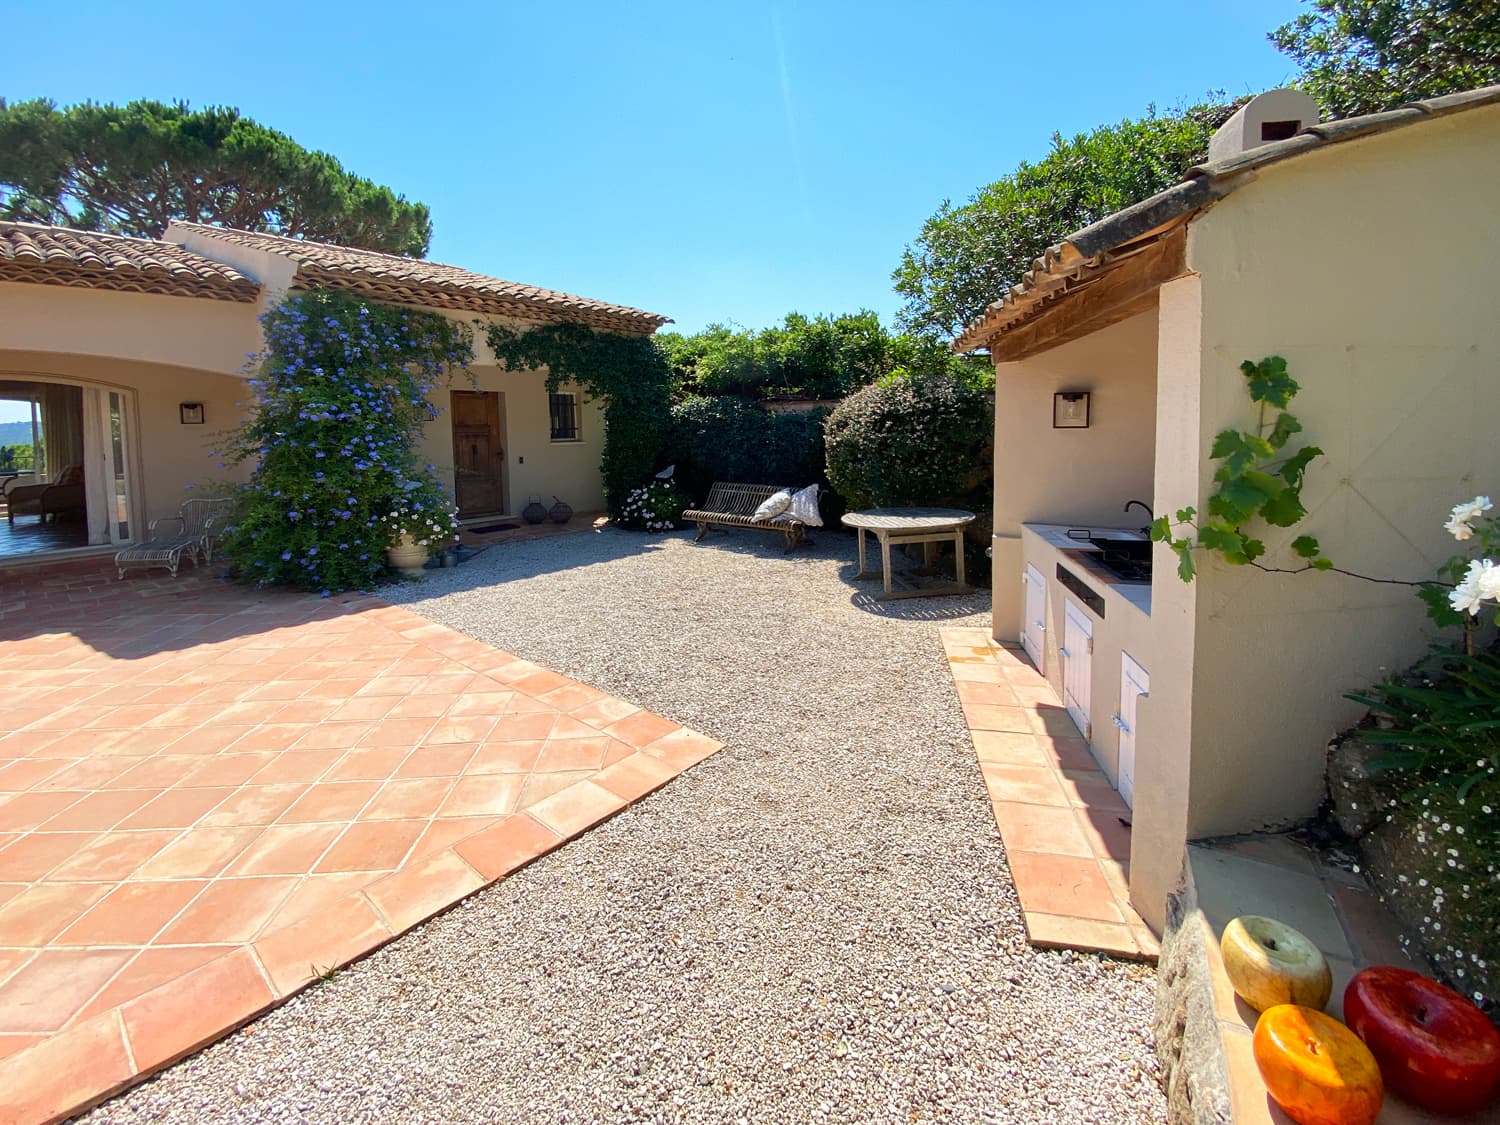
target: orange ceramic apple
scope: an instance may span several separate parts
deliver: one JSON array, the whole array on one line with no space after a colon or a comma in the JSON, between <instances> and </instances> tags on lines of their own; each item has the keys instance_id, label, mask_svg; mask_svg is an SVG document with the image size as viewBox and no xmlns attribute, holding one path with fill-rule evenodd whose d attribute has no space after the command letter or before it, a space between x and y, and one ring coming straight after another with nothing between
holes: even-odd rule
<instances>
[{"instance_id":1,"label":"orange ceramic apple","mask_svg":"<svg viewBox=\"0 0 1500 1125\"><path fill-rule=\"evenodd\" d=\"M1268 1008L1259 1017L1252 1040L1253 1055L1272 1100L1299 1125L1372 1125L1381 1110L1384 1091L1380 1070L1370 1050L1349 1028L1318 1010L1285 1003Z\"/></svg>"}]
</instances>

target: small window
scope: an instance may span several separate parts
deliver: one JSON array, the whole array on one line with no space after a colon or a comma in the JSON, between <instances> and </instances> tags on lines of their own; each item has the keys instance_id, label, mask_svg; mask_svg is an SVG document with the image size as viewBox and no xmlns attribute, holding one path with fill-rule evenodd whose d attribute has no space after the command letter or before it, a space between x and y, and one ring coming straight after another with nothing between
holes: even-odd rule
<instances>
[{"instance_id":1,"label":"small window","mask_svg":"<svg viewBox=\"0 0 1500 1125\"><path fill-rule=\"evenodd\" d=\"M549 396L550 410L550 436L552 441L556 442L581 440L579 423L579 406L577 396L572 393L554 393Z\"/></svg>"}]
</instances>

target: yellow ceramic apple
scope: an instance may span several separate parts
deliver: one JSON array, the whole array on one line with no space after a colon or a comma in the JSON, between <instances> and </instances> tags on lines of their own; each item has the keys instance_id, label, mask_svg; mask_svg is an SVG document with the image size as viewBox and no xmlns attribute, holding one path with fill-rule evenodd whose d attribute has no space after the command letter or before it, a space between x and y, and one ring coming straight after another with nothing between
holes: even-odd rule
<instances>
[{"instance_id":1,"label":"yellow ceramic apple","mask_svg":"<svg viewBox=\"0 0 1500 1125\"><path fill-rule=\"evenodd\" d=\"M1299 931L1277 920L1261 916L1247 915L1230 920L1221 937L1221 949L1226 972L1237 995L1258 1012L1276 1005L1289 1003L1320 1010L1326 1005L1331 994L1332 976L1326 960L1316 945Z\"/></svg>"}]
</instances>

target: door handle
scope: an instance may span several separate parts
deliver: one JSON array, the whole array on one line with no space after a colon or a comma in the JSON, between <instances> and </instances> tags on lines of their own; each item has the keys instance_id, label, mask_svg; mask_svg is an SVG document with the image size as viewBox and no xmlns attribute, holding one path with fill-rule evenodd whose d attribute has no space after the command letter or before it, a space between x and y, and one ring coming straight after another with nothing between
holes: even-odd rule
<instances>
[{"instance_id":1,"label":"door handle","mask_svg":"<svg viewBox=\"0 0 1500 1125\"><path fill-rule=\"evenodd\" d=\"M1124 733L1129 734L1133 732L1130 727L1119 714L1112 715L1112 722Z\"/></svg>"},{"instance_id":2,"label":"door handle","mask_svg":"<svg viewBox=\"0 0 1500 1125\"><path fill-rule=\"evenodd\" d=\"M1066 658L1070 658L1071 654L1066 646L1059 646L1059 654Z\"/></svg>"},{"instance_id":3,"label":"door handle","mask_svg":"<svg viewBox=\"0 0 1500 1125\"><path fill-rule=\"evenodd\" d=\"M1043 621L1035 621L1034 626L1040 631L1046 632L1046 627Z\"/></svg>"}]
</instances>

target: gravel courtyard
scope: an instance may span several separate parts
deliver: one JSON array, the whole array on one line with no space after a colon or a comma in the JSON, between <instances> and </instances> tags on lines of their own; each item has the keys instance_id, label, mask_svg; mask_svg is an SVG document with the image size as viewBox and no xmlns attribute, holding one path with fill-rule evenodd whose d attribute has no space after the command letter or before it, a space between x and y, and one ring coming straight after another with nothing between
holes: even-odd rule
<instances>
[{"instance_id":1,"label":"gravel courtyard","mask_svg":"<svg viewBox=\"0 0 1500 1125\"><path fill-rule=\"evenodd\" d=\"M88 1116L89 1122L345 1121L668 1122L1155 1122L1166 1118L1148 1032L1154 985L1150 967L1028 948L990 808L938 640L939 623L985 624L987 596L875 603L853 583L854 539L832 530L789 558L772 536L716 534L697 546L686 533L654 538L609 529L492 549L467 564L381 593L441 622L726 741L728 747L633 808Z\"/></svg>"}]
</instances>

